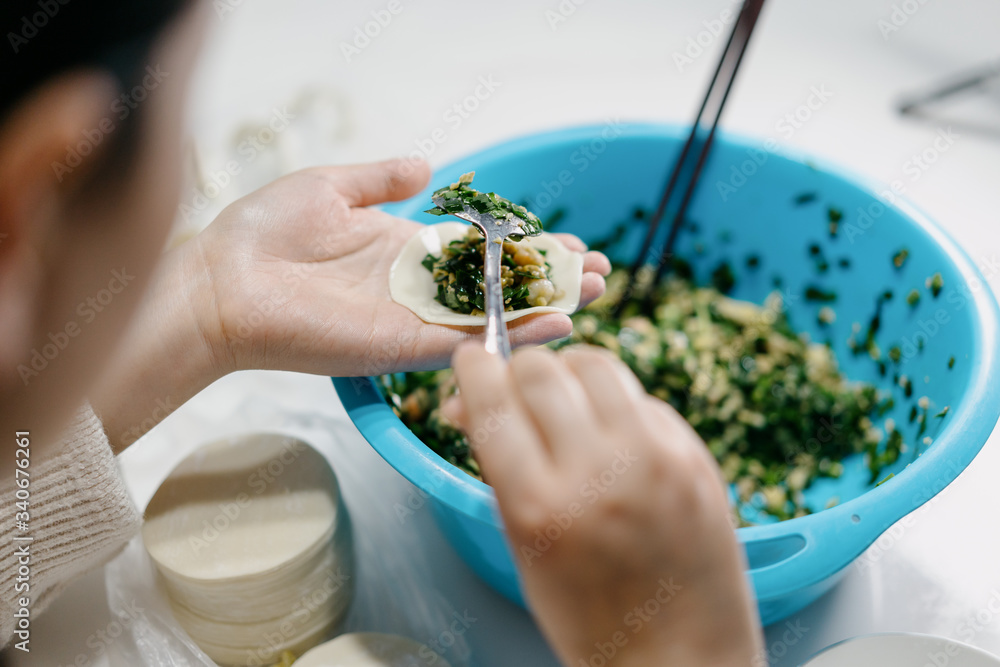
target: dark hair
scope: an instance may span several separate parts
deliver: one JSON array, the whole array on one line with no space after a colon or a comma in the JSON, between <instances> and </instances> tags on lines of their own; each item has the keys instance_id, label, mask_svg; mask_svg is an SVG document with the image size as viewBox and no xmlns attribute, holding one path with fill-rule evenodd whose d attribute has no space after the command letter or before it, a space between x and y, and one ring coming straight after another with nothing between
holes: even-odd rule
<instances>
[{"instance_id":1,"label":"dark hair","mask_svg":"<svg viewBox=\"0 0 1000 667\"><path fill-rule=\"evenodd\" d=\"M79 67L94 67L112 73L123 91L129 90L140 80L146 66L150 47L165 27L191 1L187 0L0 0L0 24L4 43L0 47L0 121L27 95L53 77ZM117 134L115 144L126 144L134 122L127 122Z\"/></svg>"}]
</instances>

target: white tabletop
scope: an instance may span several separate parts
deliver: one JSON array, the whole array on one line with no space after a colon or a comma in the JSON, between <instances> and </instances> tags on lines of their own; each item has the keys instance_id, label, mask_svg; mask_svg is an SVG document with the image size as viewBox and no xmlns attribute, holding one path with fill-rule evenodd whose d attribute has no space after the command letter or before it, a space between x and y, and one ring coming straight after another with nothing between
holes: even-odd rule
<instances>
[{"instance_id":1,"label":"white tabletop","mask_svg":"<svg viewBox=\"0 0 1000 667\"><path fill-rule=\"evenodd\" d=\"M696 106L721 44L706 31L731 4L723 0L661 3L607 0L491 3L286 0L217 0L190 111L203 173L210 174L234 156L230 144L286 107L296 116L262 154L244 161L244 175L187 223L201 227L224 202L282 172L307 164L355 162L408 153L442 126L447 136L428 155L434 165L515 135L548 128L614 119L686 122ZM945 226L980 264L999 256L1000 100L995 92L947 108L949 114L993 121L992 135L953 125L959 138L924 170L907 163L950 124L901 119L892 106L900 95L996 58L1000 5L982 0L924 3L917 0L772 0L764 11L724 120L724 127L824 157L881 181L903 180L907 196ZM970 468L938 498L892 529L835 590L790 620L800 631L788 633L784 622L766 631L772 664L793 666L827 644L855 635L883 631L925 632L954 637L1000 654L1000 618L989 607L1000 595L1000 502L994 471L1000 470L1000 436L996 432ZM232 416L233 407L250 400L273 408L257 415L255 427L281 427L287 408L344 416L328 379L294 374L256 372L233 375L214 385L122 456L122 468L139 504L145 502L170 467L206 437L206 431L184 425L212 421L214 433L245 431L246 423ZM480 583L452 552L425 511L401 529L419 532L438 587L454 607L478 618L467 634L477 666L557 664L528 616ZM33 627L32 654L4 656L14 665L107 665L94 635L109 624L102 571L75 584ZM481 76L499 83L460 124L443 115L475 90ZM348 59L344 51L376 11L393 18ZM814 87L827 97L798 128L781 122L807 101ZM708 50L679 67L674 59L702 34ZM402 479L388 474L387 499L404 497L408 488ZM986 275L994 291L1000 291L1000 276Z\"/></svg>"}]
</instances>

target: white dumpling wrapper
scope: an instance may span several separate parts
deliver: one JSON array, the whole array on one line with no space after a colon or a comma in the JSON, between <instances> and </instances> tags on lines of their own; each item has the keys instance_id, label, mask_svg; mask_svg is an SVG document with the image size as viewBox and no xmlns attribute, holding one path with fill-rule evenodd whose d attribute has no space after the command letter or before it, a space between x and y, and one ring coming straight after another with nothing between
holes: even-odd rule
<instances>
[{"instance_id":1,"label":"white dumpling wrapper","mask_svg":"<svg viewBox=\"0 0 1000 667\"><path fill-rule=\"evenodd\" d=\"M436 301L437 287L431 273L421 263L428 253L440 256L443 248L454 240L464 238L471 225L458 222L444 222L425 226L408 240L390 269L390 293L393 300L409 309L426 322L454 326L485 326L486 315L461 314ZM518 242L546 252L546 261L550 264L549 279L562 295L546 306L536 306L514 311L505 311L503 319L507 322L534 313L557 313L572 314L579 307L583 272L583 257L581 253L571 251L552 234L544 233L539 236L525 238Z\"/></svg>"},{"instance_id":2,"label":"white dumpling wrapper","mask_svg":"<svg viewBox=\"0 0 1000 667\"><path fill-rule=\"evenodd\" d=\"M339 502L336 479L324 457L301 440L276 434L254 434L239 438L225 439L204 445L183 460L163 482L146 509L142 532L146 549L158 567L178 579L204 583L270 576L279 568L293 566L296 561L311 557L330 540L338 521ZM259 472L277 461L282 471L270 478Z\"/></svg>"},{"instance_id":3,"label":"white dumpling wrapper","mask_svg":"<svg viewBox=\"0 0 1000 667\"><path fill-rule=\"evenodd\" d=\"M295 661L295 667L424 667L449 667L448 663L439 655L426 646L411 639L396 635L377 633L353 633L342 635L310 650Z\"/></svg>"}]
</instances>

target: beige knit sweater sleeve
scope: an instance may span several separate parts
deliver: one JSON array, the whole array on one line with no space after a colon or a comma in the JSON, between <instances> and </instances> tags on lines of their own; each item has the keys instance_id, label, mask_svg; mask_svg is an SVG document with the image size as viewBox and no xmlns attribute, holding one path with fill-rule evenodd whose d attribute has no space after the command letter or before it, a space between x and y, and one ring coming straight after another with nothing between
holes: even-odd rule
<instances>
[{"instance_id":1,"label":"beige knit sweater sleeve","mask_svg":"<svg viewBox=\"0 0 1000 667\"><path fill-rule=\"evenodd\" d=\"M32 460L30 466L29 530L25 532L15 529L15 488L11 480L0 480L0 648L10 641L16 628L14 613L22 596L30 599L30 614L33 619L69 584L79 576L105 563L122 549L141 524L141 516L130 499L101 423L90 407L86 406L77 413L67 428L57 455L44 460ZM25 543L29 554L29 591L23 591L24 578L19 582L19 568L25 557L23 550ZM31 542L13 540L14 536L31 536Z\"/></svg>"}]
</instances>

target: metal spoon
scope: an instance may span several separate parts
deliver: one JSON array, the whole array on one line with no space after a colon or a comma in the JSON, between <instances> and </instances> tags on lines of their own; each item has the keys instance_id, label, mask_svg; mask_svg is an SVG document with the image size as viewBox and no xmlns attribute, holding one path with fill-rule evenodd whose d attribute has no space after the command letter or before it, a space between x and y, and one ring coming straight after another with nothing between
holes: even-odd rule
<instances>
[{"instance_id":1,"label":"metal spoon","mask_svg":"<svg viewBox=\"0 0 1000 667\"><path fill-rule=\"evenodd\" d=\"M516 216L511 215L504 219L498 219L488 214L480 213L466 203L462 211L451 214L476 226L484 235L486 241L485 246L484 286L485 290L485 312L487 320L485 334L485 346L487 351L493 354L500 354L505 361L510 359L510 347L506 324L503 320L504 302L500 274L502 247L504 239L513 234L525 234L522 220ZM440 197L432 197L432 201L440 208L445 208L445 200Z\"/></svg>"}]
</instances>

